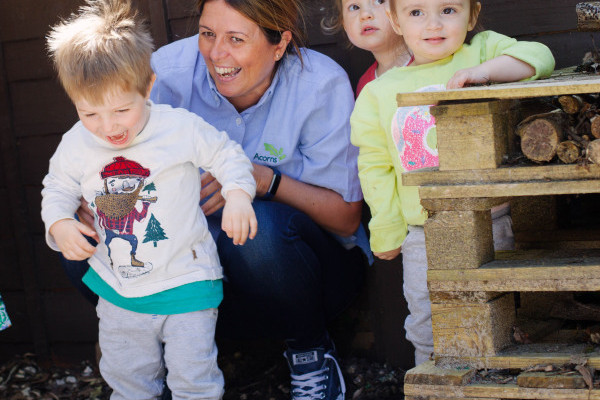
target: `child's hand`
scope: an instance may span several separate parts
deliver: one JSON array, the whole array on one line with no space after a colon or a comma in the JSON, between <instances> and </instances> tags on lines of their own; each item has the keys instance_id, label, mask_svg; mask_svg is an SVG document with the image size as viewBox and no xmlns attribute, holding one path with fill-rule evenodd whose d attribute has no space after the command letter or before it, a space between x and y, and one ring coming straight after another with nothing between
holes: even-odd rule
<instances>
[{"instance_id":1,"label":"child's hand","mask_svg":"<svg viewBox=\"0 0 600 400\"><path fill-rule=\"evenodd\" d=\"M84 260L90 257L97 249L89 243L83 235L93 236L97 238L96 232L85 225L73 219L64 219L56 222L50 227L49 232L53 237L58 247L66 259L71 260Z\"/></svg>"},{"instance_id":2,"label":"child's hand","mask_svg":"<svg viewBox=\"0 0 600 400\"><path fill-rule=\"evenodd\" d=\"M399 248L392 250L384 252L373 252L374 255L380 259L385 260L392 260L398 256L401 252L402 248L400 246Z\"/></svg>"},{"instance_id":3,"label":"child's hand","mask_svg":"<svg viewBox=\"0 0 600 400\"><path fill-rule=\"evenodd\" d=\"M481 64L474 67L463 69L456 72L446 85L446 89L454 89L461 88L469 84L479 84L486 83L490 81L490 77L488 69Z\"/></svg>"},{"instance_id":4,"label":"child's hand","mask_svg":"<svg viewBox=\"0 0 600 400\"><path fill-rule=\"evenodd\" d=\"M251 204L251 198L247 193L240 189L235 189L227 192L227 199L223 210L222 223L222 228L226 233L229 238L232 238L235 245L243 245L247 238L253 239L257 231L257 222L255 214Z\"/></svg>"}]
</instances>

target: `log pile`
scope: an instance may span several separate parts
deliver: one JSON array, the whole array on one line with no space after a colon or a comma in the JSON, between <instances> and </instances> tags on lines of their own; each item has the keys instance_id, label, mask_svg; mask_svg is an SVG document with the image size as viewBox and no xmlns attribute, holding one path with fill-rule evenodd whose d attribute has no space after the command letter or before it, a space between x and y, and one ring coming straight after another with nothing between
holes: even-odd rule
<instances>
[{"instance_id":1,"label":"log pile","mask_svg":"<svg viewBox=\"0 0 600 400\"><path fill-rule=\"evenodd\" d=\"M516 127L516 134L520 139L521 151L526 158L537 163L546 163L558 158L559 163L570 164L581 162L588 162L600 164L600 95L566 95L558 96L554 102L555 106L553 110L531 115L523 119Z\"/></svg>"}]
</instances>

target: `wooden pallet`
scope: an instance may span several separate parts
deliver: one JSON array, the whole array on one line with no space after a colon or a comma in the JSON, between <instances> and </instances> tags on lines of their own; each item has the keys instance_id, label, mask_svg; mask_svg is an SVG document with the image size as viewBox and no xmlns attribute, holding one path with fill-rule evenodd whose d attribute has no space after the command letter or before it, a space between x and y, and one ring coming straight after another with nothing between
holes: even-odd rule
<instances>
[{"instance_id":1,"label":"wooden pallet","mask_svg":"<svg viewBox=\"0 0 600 400\"><path fill-rule=\"evenodd\" d=\"M581 374L562 373L525 372L511 374L494 372L483 375L477 370L468 368L445 369L437 367L431 362L427 362L407 372L405 376L404 394L406 400L448 400L461 399L484 400L501 399L540 399L573 400L600 400L600 389L588 389Z\"/></svg>"},{"instance_id":2,"label":"wooden pallet","mask_svg":"<svg viewBox=\"0 0 600 400\"><path fill-rule=\"evenodd\" d=\"M512 150L513 130L519 115L519 98L600 92L600 76L575 73L571 70L557 72L549 80L497 85L439 92L427 92L398 95L399 105L433 104L442 100L447 101L430 109L436 120L440 164L438 168L424 169L403 174L403 185L418 186L422 204L431 215L424 225L428 260L428 284L431 299L435 359L407 372L404 391L407 399L600 399L600 388L588 389L581 374L568 371L556 372L556 367L577 361L577 365L600 369L600 346L565 339L570 328L563 328L561 322L553 319L538 320L525 312L516 313L537 301L551 309L553 297L558 301L570 293L600 292L600 236L573 235L580 240L577 245L568 245L569 238L563 235L561 246L551 246L549 239L562 237L556 229L556 195L600 193L600 165L552 165L504 166L503 162ZM528 245L517 251L494 252L490 208L508 201L514 202L516 215L534 220L520 226L530 235ZM488 369L510 371L510 379L498 381L483 380L481 371ZM515 340L518 327L524 327L535 341L531 343ZM539 364L555 366L552 373L526 371ZM545 241L544 249L534 246Z\"/></svg>"}]
</instances>

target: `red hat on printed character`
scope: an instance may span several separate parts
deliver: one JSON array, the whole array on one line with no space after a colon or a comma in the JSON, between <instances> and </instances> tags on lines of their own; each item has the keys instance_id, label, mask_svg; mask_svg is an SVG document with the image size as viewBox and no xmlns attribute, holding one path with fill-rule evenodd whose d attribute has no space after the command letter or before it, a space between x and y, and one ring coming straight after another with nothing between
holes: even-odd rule
<instances>
[{"instance_id":1,"label":"red hat on printed character","mask_svg":"<svg viewBox=\"0 0 600 400\"><path fill-rule=\"evenodd\" d=\"M150 171L143 167L138 163L134 161L125 158L121 156L114 158L114 162L111 163L105 166L101 173L102 180L110 177L128 175L145 177L149 177Z\"/></svg>"}]
</instances>

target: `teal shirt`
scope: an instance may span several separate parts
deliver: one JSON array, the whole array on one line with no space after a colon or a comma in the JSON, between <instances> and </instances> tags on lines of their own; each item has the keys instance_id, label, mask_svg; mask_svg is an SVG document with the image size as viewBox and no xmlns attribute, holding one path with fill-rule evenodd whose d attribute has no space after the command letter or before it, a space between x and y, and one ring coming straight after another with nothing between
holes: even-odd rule
<instances>
[{"instance_id":1,"label":"teal shirt","mask_svg":"<svg viewBox=\"0 0 600 400\"><path fill-rule=\"evenodd\" d=\"M140 313L167 315L185 313L213 308L217 308L223 299L223 285L221 279L215 280L197 281L147 296L130 298L122 297L96 273L93 268L89 268L82 281L100 297L121 308Z\"/></svg>"}]
</instances>

